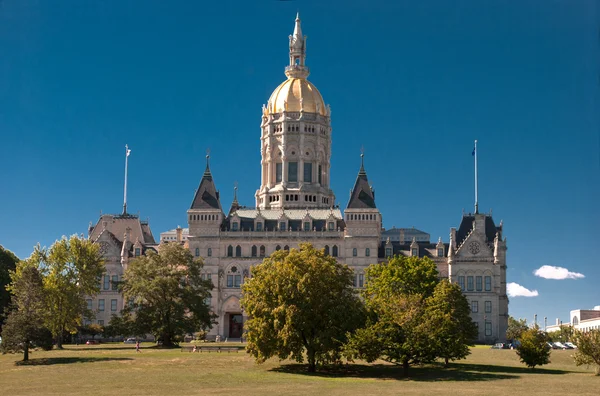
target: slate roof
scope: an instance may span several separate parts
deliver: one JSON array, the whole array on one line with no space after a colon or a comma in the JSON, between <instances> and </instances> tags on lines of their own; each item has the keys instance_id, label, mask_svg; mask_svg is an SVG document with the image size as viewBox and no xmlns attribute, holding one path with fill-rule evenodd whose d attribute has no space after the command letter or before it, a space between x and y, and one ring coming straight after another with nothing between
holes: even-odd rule
<instances>
[{"instance_id":1,"label":"slate roof","mask_svg":"<svg viewBox=\"0 0 600 396\"><path fill-rule=\"evenodd\" d=\"M195 195L192 203L190 209L217 209L222 210L219 198L219 193L216 189L210 169L207 156L207 163L206 168Z\"/></svg>"},{"instance_id":2,"label":"slate roof","mask_svg":"<svg viewBox=\"0 0 600 396\"><path fill-rule=\"evenodd\" d=\"M133 244L138 238L141 244L154 244L156 243L148 223L139 219L139 216L130 214L119 215L105 215L101 216L97 223L90 232L90 238L93 242L98 238L104 229L102 222L106 221L111 223L107 224L106 228L118 241L122 243L126 229L130 227L130 240Z\"/></svg>"},{"instance_id":3,"label":"slate roof","mask_svg":"<svg viewBox=\"0 0 600 396\"><path fill-rule=\"evenodd\" d=\"M229 231L232 217L236 214L240 219L240 223L239 227L240 231L254 231L254 220L260 216L264 219L263 230L268 231L272 231L277 230L279 220L284 213L288 220L287 230L298 231L303 230L303 222L307 213L307 209L262 209L259 211L258 209L241 207L230 214L224 221L221 227L222 231ZM308 214L312 221L312 229L319 231L327 229L327 221L332 214L336 222L335 229L344 230L345 224L340 208L334 208L332 209L308 209Z\"/></svg>"},{"instance_id":4,"label":"slate roof","mask_svg":"<svg viewBox=\"0 0 600 396\"><path fill-rule=\"evenodd\" d=\"M417 242L418 247L419 251L419 257L428 257L433 259L437 257L437 243L429 243ZM391 242L393 250L393 255L407 256L411 256L411 243L402 243L395 241ZM385 258L386 241L382 241L380 245L378 251L378 258ZM449 245L448 243L444 243L444 252L448 252Z\"/></svg>"},{"instance_id":5,"label":"slate roof","mask_svg":"<svg viewBox=\"0 0 600 396\"><path fill-rule=\"evenodd\" d=\"M366 172L362 163L353 189L346 209L359 209L376 208L374 194L369 184Z\"/></svg>"},{"instance_id":6,"label":"slate roof","mask_svg":"<svg viewBox=\"0 0 600 396\"><path fill-rule=\"evenodd\" d=\"M458 247L465 240L467 236L473 228L473 224L475 220L475 216L472 214L465 214L462 218L461 223L456 233L456 243ZM486 214L485 221L485 229L486 241L489 243L493 243L496 233L499 232L501 238L502 226L496 226L491 216Z\"/></svg>"}]
</instances>

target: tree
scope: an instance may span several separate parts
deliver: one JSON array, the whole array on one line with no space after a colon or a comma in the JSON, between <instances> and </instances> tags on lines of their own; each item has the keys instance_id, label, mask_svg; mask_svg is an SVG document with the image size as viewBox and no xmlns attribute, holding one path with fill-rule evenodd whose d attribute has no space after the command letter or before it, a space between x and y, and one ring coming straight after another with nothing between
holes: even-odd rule
<instances>
[{"instance_id":1,"label":"tree","mask_svg":"<svg viewBox=\"0 0 600 396\"><path fill-rule=\"evenodd\" d=\"M540 331L537 325L522 332L520 339L519 337L520 344L517 349L517 354L520 358L521 362L532 368L536 366L542 365L550 363L549 357L550 355L550 349L547 344L548 338L546 332Z\"/></svg>"},{"instance_id":2,"label":"tree","mask_svg":"<svg viewBox=\"0 0 600 396\"><path fill-rule=\"evenodd\" d=\"M87 310L85 298L100 293L99 279L104 271L104 264L97 245L86 239L73 235L68 239L64 237L55 243L48 249L37 246L30 259L42 273L47 306L46 325L55 337L57 348L62 349L62 338L64 332L75 333L81 324L83 316L93 317L93 313Z\"/></svg>"},{"instance_id":3,"label":"tree","mask_svg":"<svg viewBox=\"0 0 600 396\"><path fill-rule=\"evenodd\" d=\"M380 358L393 363L402 365L405 377L407 376L410 365L433 361L436 357L435 344L431 342L430 334L434 330L428 327L430 323L425 320L425 300L432 296L438 282L438 273L435 263L428 258L406 257L395 256L386 263L371 265L367 271L367 280L364 297L369 316L366 327L356 332L351 338L346 348L346 352L349 356L364 359L370 362Z\"/></svg>"},{"instance_id":4,"label":"tree","mask_svg":"<svg viewBox=\"0 0 600 396\"><path fill-rule=\"evenodd\" d=\"M29 360L29 348L34 344L48 349L52 349L52 341L48 342L48 331L44 326L44 322L46 309L42 278L36 267L27 262L22 262L12 274L12 282L9 287L13 295L11 306L6 322L2 330L2 342L0 346L3 352L24 352L23 362Z\"/></svg>"},{"instance_id":5,"label":"tree","mask_svg":"<svg viewBox=\"0 0 600 396\"><path fill-rule=\"evenodd\" d=\"M600 376L600 330L594 329L586 332L575 330L574 333L574 339L578 349L575 351L574 360L577 366L584 365L595 365L595 374Z\"/></svg>"},{"instance_id":6,"label":"tree","mask_svg":"<svg viewBox=\"0 0 600 396\"><path fill-rule=\"evenodd\" d=\"M508 321L508 325L506 333L506 339L511 341L518 340L523 332L529 329L526 319L516 319L509 315Z\"/></svg>"},{"instance_id":7,"label":"tree","mask_svg":"<svg viewBox=\"0 0 600 396\"><path fill-rule=\"evenodd\" d=\"M79 332L85 335L89 335L93 337L91 338L94 339L96 335L101 334L104 332L104 327L98 324L88 324L90 325L86 325L79 328Z\"/></svg>"},{"instance_id":8,"label":"tree","mask_svg":"<svg viewBox=\"0 0 600 396\"><path fill-rule=\"evenodd\" d=\"M210 328L214 322L214 317L205 301L211 294L212 282L201 278L203 263L201 259L194 259L189 250L178 244L165 244L160 247L158 255L152 251L133 260L125 272L120 287L126 301L131 301L122 312L124 328L129 328L137 334L150 333L166 347L171 347L186 334Z\"/></svg>"},{"instance_id":9,"label":"tree","mask_svg":"<svg viewBox=\"0 0 600 396\"><path fill-rule=\"evenodd\" d=\"M469 346L473 344L478 335L478 331L470 316L470 307L468 301L457 284L453 284L446 280L442 280L436 287L433 294L426 302L425 316L428 323L427 328L431 331L430 335L437 355L443 359L447 368L449 360L457 360L466 358L470 353Z\"/></svg>"},{"instance_id":10,"label":"tree","mask_svg":"<svg viewBox=\"0 0 600 396\"><path fill-rule=\"evenodd\" d=\"M258 265L252 268L252 278L246 279L243 285L243 297L241 303L250 318L246 323L247 350L259 364L274 356L284 359L292 358L300 363L304 362L305 352L309 372L315 372L317 365L340 361L342 348L347 339L347 334L353 331L363 323L364 308L357 294L353 288L353 272L348 266L338 263L336 259L325 254L323 250L317 250L310 244L301 244L299 249L283 250L277 251Z\"/></svg>"},{"instance_id":11,"label":"tree","mask_svg":"<svg viewBox=\"0 0 600 396\"><path fill-rule=\"evenodd\" d=\"M5 320L4 312L9 307L11 300L11 293L6 288L9 284L11 280L10 277L10 272L15 270L19 260L17 256L9 250L6 249L0 244L0 331Z\"/></svg>"}]
</instances>

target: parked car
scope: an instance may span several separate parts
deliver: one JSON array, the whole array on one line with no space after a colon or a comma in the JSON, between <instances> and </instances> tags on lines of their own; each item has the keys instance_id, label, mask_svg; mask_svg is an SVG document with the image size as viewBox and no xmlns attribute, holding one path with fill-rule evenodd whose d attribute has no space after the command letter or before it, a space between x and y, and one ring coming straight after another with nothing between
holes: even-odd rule
<instances>
[{"instance_id":1,"label":"parked car","mask_svg":"<svg viewBox=\"0 0 600 396\"><path fill-rule=\"evenodd\" d=\"M497 343L493 345L492 345L491 349L508 349L511 347L507 344L503 343Z\"/></svg>"},{"instance_id":2,"label":"parked car","mask_svg":"<svg viewBox=\"0 0 600 396\"><path fill-rule=\"evenodd\" d=\"M87 340L86 343L86 345L92 345L100 343L96 340Z\"/></svg>"},{"instance_id":3,"label":"parked car","mask_svg":"<svg viewBox=\"0 0 600 396\"><path fill-rule=\"evenodd\" d=\"M134 344L138 341L134 338L129 338L124 341L125 344Z\"/></svg>"},{"instance_id":4,"label":"parked car","mask_svg":"<svg viewBox=\"0 0 600 396\"><path fill-rule=\"evenodd\" d=\"M560 342L555 342L554 344L556 348L554 349L560 349L564 350L569 349L573 349L572 347L568 346L567 345Z\"/></svg>"},{"instance_id":5,"label":"parked car","mask_svg":"<svg viewBox=\"0 0 600 396\"><path fill-rule=\"evenodd\" d=\"M576 349L577 347L576 345L570 342L566 342L563 344L572 348L570 349Z\"/></svg>"}]
</instances>

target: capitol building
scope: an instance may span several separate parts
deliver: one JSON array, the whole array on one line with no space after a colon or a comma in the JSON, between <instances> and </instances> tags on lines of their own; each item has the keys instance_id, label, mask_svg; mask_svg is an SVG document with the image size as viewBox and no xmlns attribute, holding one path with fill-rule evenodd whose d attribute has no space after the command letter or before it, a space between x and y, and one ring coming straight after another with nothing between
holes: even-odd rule
<instances>
[{"instance_id":1,"label":"capitol building","mask_svg":"<svg viewBox=\"0 0 600 396\"><path fill-rule=\"evenodd\" d=\"M359 289L365 285L365 271L369 265L385 261L394 255L428 257L436 263L440 276L460 285L471 305L472 317L479 329L479 342L491 342L504 339L508 320L508 300L506 290L506 240L503 236L502 224L496 224L490 214L475 213L463 215L458 228L450 228L449 241L430 241L429 234L413 229L382 229L382 215L376 205L375 193L369 182L362 156L357 166L357 176L345 209L335 206L335 195L330 183L332 135L331 110L315 85L308 80L310 71L307 65L306 40L297 15L293 32L289 37L289 63L284 70L286 79L276 88L263 106L260 116L261 183L256 190L254 207L239 206L236 194L228 209L224 210L207 156L206 167L187 213L187 228L178 228L161 234L160 243L182 243L197 257L204 261L204 278L212 280L214 286L209 303L219 322L209 332L208 339L240 339L246 317L240 302L243 280L250 276L252 267L277 250L297 248L300 243L308 242L351 267L355 272L354 286ZM100 245L105 256L107 272L103 279L100 295L88 300L88 306L97 312L96 321L107 325L111 315L120 311L125 303L111 283L119 280L131 259L159 246L146 223L124 211L123 215L102 215L96 225L90 225L89 237Z\"/></svg>"}]
</instances>

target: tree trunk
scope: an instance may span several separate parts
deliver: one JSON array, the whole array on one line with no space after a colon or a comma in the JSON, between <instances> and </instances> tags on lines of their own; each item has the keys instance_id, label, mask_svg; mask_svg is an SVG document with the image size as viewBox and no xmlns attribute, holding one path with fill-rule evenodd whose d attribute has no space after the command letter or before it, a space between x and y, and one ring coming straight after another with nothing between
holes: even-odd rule
<instances>
[{"instance_id":1,"label":"tree trunk","mask_svg":"<svg viewBox=\"0 0 600 396\"><path fill-rule=\"evenodd\" d=\"M60 335L57 336L56 341L56 348L61 350L63 349L62 340L62 332L61 330Z\"/></svg>"},{"instance_id":2,"label":"tree trunk","mask_svg":"<svg viewBox=\"0 0 600 396\"><path fill-rule=\"evenodd\" d=\"M29 343L28 341L24 343L24 354L23 361L28 361L29 359Z\"/></svg>"},{"instance_id":3,"label":"tree trunk","mask_svg":"<svg viewBox=\"0 0 600 396\"><path fill-rule=\"evenodd\" d=\"M311 349L309 350L307 350L308 366L308 372L314 373L316 370L315 351Z\"/></svg>"},{"instance_id":4,"label":"tree trunk","mask_svg":"<svg viewBox=\"0 0 600 396\"><path fill-rule=\"evenodd\" d=\"M406 377L408 377L409 369L409 364L408 360L404 360L403 363L403 375Z\"/></svg>"},{"instance_id":5,"label":"tree trunk","mask_svg":"<svg viewBox=\"0 0 600 396\"><path fill-rule=\"evenodd\" d=\"M446 357L444 358L445 364L444 362L444 367L447 368L449 363L449 359Z\"/></svg>"}]
</instances>

